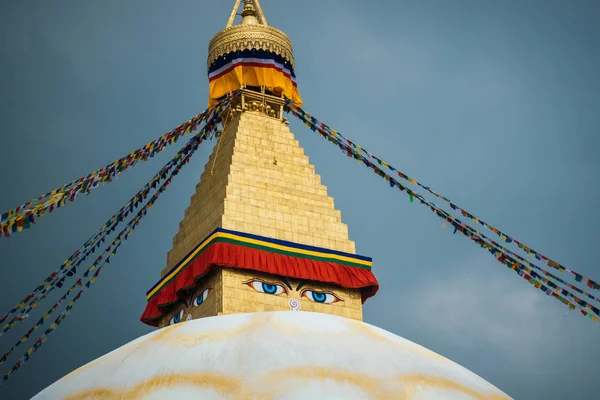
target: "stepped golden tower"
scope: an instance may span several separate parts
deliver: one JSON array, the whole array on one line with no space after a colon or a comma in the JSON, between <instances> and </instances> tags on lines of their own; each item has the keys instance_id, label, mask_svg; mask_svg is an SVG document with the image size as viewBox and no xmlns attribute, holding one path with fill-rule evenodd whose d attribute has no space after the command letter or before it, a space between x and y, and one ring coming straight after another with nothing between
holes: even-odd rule
<instances>
[{"instance_id":1,"label":"stepped golden tower","mask_svg":"<svg viewBox=\"0 0 600 400\"><path fill-rule=\"evenodd\" d=\"M149 304L141 321L162 327L184 320L235 313L292 310L314 311L362 320L362 301L377 291L377 282L370 271L371 259L355 255L355 243L349 239L348 230L319 176L291 132L284 116L284 96L298 104L302 102L297 89L291 40L282 32L268 25L258 1L244 1L241 24L232 25L240 4L237 0L225 29L215 35L209 44L208 67L210 86L209 104L213 104L227 94L242 90L225 113L224 127L179 227L159 283L148 292Z\"/></svg>"}]
</instances>

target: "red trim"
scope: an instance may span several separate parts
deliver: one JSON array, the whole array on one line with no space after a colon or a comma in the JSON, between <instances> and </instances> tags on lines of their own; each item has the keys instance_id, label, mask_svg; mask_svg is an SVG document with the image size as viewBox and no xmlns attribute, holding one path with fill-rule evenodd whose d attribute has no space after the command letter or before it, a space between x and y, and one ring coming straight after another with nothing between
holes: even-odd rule
<instances>
[{"instance_id":1,"label":"red trim","mask_svg":"<svg viewBox=\"0 0 600 400\"><path fill-rule=\"evenodd\" d=\"M170 282L149 300L140 320L148 325L157 326L165 306L171 304L179 299L178 295L186 288L195 285L195 282L208 274L214 266L245 269L263 272L298 279L305 279L338 285L347 288L361 289L363 303L377 292L379 285L371 270L341 264L285 255L228 243L218 242L211 245L199 255L182 271Z\"/></svg>"}]
</instances>

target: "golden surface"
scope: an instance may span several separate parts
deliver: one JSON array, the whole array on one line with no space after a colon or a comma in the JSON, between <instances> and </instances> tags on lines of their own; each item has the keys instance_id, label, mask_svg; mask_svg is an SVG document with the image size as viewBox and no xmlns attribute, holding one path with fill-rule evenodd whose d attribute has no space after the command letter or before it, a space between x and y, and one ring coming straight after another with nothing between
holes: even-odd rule
<instances>
[{"instance_id":1,"label":"golden surface","mask_svg":"<svg viewBox=\"0 0 600 400\"><path fill-rule=\"evenodd\" d=\"M248 12L256 8L255 13L256 18L258 23L265 25L267 25L267 22L261 7L259 0L245 0L244 11ZM232 26L236 15L238 14L239 7L242 0L236 0L226 26L227 28ZM242 16L244 15L242 12Z\"/></svg>"},{"instance_id":2,"label":"golden surface","mask_svg":"<svg viewBox=\"0 0 600 400\"><path fill-rule=\"evenodd\" d=\"M283 57L291 63L294 68L293 48L290 40L285 33L273 27L266 25L266 20L258 2L256 5L259 11L257 12L251 2L245 2L244 9L242 13L243 18L240 25L232 25L235 14L240 2L236 2L226 28L215 35L210 41L207 64L207 69L219 57L224 55L230 52L250 49L267 50L275 53Z\"/></svg>"},{"instance_id":3,"label":"golden surface","mask_svg":"<svg viewBox=\"0 0 600 400\"><path fill-rule=\"evenodd\" d=\"M351 253L355 253L355 243L348 238L348 228L341 220L341 213L334 208L334 200L327 195L327 188L323 185L293 134L281 120L258 113L248 111L236 114L223 131L217 153L213 152L209 159L176 235L173 240L173 247L167 257L167 266L163 271L163 275L167 272L217 227Z\"/></svg>"},{"instance_id":4,"label":"golden surface","mask_svg":"<svg viewBox=\"0 0 600 400\"><path fill-rule=\"evenodd\" d=\"M162 272L163 276L199 243L218 227L355 254L355 243L348 238L348 228L341 220L341 213L334 208L334 200L327 195L327 190L287 125L279 118L270 117L261 111L248 111L231 113L218 143L210 157L174 239L172 249L167 256L167 266ZM168 325L171 318L183 309L182 320L225 314L270 311L290 310L289 300L294 297L300 301L301 310L333 314L362 321L362 307L359 290L343 289L317 283L310 283L316 291L334 291L343 301L328 304L316 303L292 289L285 295L271 295L258 292L242 282L255 277L270 281L279 279L264 274L232 269L217 268L216 272L200 281L193 295L197 296L209 285L212 289L204 303L197 307L191 307L192 293L188 293L184 303L170 307L169 312L159 323L160 327ZM293 281L294 289L299 282Z\"/></svg>"},{"instance_id":5,"label":"golden surface","mask_svg":"<svg viewBox=\"0 0 600 400\"><path fill-rule=\"evenodd\" d=\"M223 299L222 276L220 268L214 268L209 275L199 281L193 291L189 291L183 300L181 304L171 306L168 314L161 318L159 325L159 329L168 325L171 318L184 309L182 322L188 319L188 315L192 317L189 319L195 319L219 315L222 311L223 307L222 301ZM193 302L194 298L201 295L205 289L209 289L210 291L206 299L198 306L194 306Z\"/></svg>"},{"instance_id":6,"label":"golden surface","mask_svg":"<svg viewBox=\"0 0 600 400\"><path fill-rule=\"evenodd\" d=\"M305 282L299 291L297 286L303 281L292 279L285 279L293 289L288 288L281 278L264 273L238 269L216 267L214 273L204 279L200 280L194 292L186 297L186 304L179 304L171 307L168 313L159 321L159 327L168 326L170 319L184 309L182 322L186 320L226 314L249 313L271 311L290 311L290 299L294 298L300 301L300 311L317 312L336 315L355 320L362 320L362 304L359 290L342 288L316 282ZM276 295L262 293L243 283L255 279L272 284L285 285L287 293ZM307 297L302 297L302 292L307 289L316 291L333 293L341 300L330 304L314 302ZM203 303L195 308L192 304L193 298L200 295L207 287L212 289Z\"/></svg>"},{"instance_id":7,"label":"golden surface","mask_svg":"<svg viewBox=\"0 0 600 400\"><path fill-rule=\"evenodd\" d=\"M294 298L300 301L300 311L317 312L336 315L352 319L362 320L362 305L359 290L342 288L317 282L309 282L304 284L301 289L296 289L302 280L286 279L293 289L286 288L288 293L273 295L259 292L242 282L254 279L258 279L271 284L278 284L285 286L281 279L268 274L245 270L229 269L223 269L223 314L271 311L290 311L290 299ZM316 291L333 293L341 300L331 304L317 303L306 297L301 297L302 291L312 288Z\"/></svg>"}]
</instances>

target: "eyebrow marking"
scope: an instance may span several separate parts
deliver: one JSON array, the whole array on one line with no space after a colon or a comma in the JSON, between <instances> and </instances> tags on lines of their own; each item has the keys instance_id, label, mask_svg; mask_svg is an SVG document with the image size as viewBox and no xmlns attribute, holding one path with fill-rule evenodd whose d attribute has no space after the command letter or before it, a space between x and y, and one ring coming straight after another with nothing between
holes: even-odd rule
<instances>
[{"instance_id":1,"label":"eyebrow marking","mask_svg":"<svg viewBox=\"0 0 600 400\"><path fill-rule=\"evenodd\" d=\"M293 290L291 285L290 284L285 278L281 277L279 277L282 282L291 290Z\"/></svg>"},{"instance_id":2,"label":"eyebrow marking","mask_svg":"<svg viewBox=\"0 0 600 400\"><path fill-rule=\"evenodd\" d=\"M301 289L301 288L310 281L306 280L303 280L305 281L301 281L298 285L296 289L297 291Z\"/></svg>"}]
</instances>

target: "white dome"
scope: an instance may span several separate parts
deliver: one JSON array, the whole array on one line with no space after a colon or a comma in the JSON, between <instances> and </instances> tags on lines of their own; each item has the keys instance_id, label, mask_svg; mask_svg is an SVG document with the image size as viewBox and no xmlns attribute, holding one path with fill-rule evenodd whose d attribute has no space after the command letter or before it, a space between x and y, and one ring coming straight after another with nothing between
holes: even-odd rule
<instances>
[{"instance_id":1,"label":"white dome","mask_svg":"<svg viewBox=\"0 0 600 400\"><path fill-rule=\"evenodd\" d=\"M412 399L509 399L504 393L478 376L453 362L412 342L365 323L331 315L307 312L270 312L264 313L227 315L184 322L146 335L74 371L36 395L33 399L172 399Z\"/></svg>"}]
</instances>

